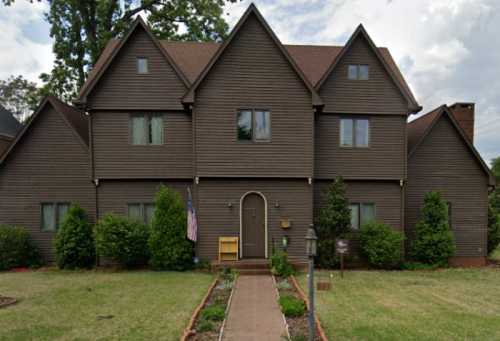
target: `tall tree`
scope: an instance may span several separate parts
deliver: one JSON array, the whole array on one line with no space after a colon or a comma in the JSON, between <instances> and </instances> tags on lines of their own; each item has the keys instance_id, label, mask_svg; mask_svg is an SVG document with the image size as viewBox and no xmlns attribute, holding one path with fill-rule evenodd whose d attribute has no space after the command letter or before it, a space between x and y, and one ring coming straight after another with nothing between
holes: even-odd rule
<instances>
[{"instance_id":1,"label":"tall tree","mask_svg":"<svg viewBox=\"0 0 500 341\"><path fill-rule=\"evenodd\" d=\"M500 188L495 188L497 189L492 190L490 194L489 195L489 203L494 215L500 215ZM498 181L500 181L500 157L496 157L498 158L493 158L491 161L492 167L491 169L493 173L497 180Z\"/></svg>"},{"instance_id":2,"label":"tall tree","mask_svg":"<svg viewBox=\"0 0 500 341\"><path fill-rule=\"evenodd\" d=\"M104 47L111 38L120 38L130 26L136 14L142 14L147 17L154 33L161 39L206 41L223 39L227 35L228 26L223 16L223 5L228 2L236 2L237 0L87 0L46 0L50 5L50 9L45 17L51 28L50 34L54 39L53 49L56 59L55 66L50 74L44 74L40 77L46 84L44 91L49 92L65 100L71 100L85 81L87 74L97 60ZM0 0L6 5L12 4L16 0Z\"/></svg>"},{"instance_id":3,"label":"tall tree","mask_svg":"<svg viewBox=\"0 0 500 341\"><path fill-rule=\"evenodd\" d=\"M491 161L492 166L491 169L495 177L499 180L500 180L500 157L495 157L497 158L493 158Z\"/></svg>"},{"instance_id":4,"label":"tall tree","mask_svg":"<svg viewBox=\"0 0 500 341\"><path fill-rule=\"evenodd\" d=\"M27 80L20 75L16 76L11 75L7 80L0 80L0 104L12 113L21 122L27 119L37 106L40 100L41 94L35 83Z\"/></svg>"}]
</instances>

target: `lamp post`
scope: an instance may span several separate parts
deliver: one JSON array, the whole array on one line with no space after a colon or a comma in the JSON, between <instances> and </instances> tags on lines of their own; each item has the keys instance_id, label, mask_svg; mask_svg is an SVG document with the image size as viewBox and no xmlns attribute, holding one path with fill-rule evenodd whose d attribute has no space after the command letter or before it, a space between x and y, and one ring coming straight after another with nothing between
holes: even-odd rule
<instances>
[{"instance_id":1,"label":"lamp post","mask_svg":"<svg viewBox=\"0 0 500 341\"><path fill-rule=\"evenodd\" d=\"M317 237L312 223L308 229L305 239L306 239L306 252L309 260L308 271L309 274L308 279L309 305L308 321L309 327L309 341L313 341L315 336L315 328L314 305L314 258L317 252Z\"/></svg>"}]
</instances>

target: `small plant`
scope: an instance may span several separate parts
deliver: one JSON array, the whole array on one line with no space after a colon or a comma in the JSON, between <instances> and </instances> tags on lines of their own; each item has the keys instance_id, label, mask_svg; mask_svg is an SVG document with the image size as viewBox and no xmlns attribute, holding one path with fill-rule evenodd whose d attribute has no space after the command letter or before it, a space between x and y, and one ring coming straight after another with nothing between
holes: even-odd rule
<instances>
[{"instance_id":1,"label":"small plant","mask_svg":"<svg viewBox=\"0 0 500 341\"><path fill-rule=\"evenodd\" d=\"M289 277L295 273L293 266L288 262L288 258L287 253L282 251L278 251L272 255L270 260L271 270L274 275L281 277Z\"/></svg>"},{"instance_id":2,"label":"small plant","mask_svg":"<svg viewBox=\"0 0 500 341\"><path fill-rule=\"evenodd\" d=\"M368 261L370 265L378 268L391 269L395 268L401 263L402 249L402 243L404 238L401 232L393 230L391 227L385 224L377 222L371 222L362 226L360 231L361 251Z\"/></svg>"},{"instance_id":3,"label":"small plant","mask_svg":"<svg viewBox=\"0 0 500 341\"><path fill-rule=\"evenodd\" d=\"M279 305L280 303L282 313L287 317L299 317L304 315L306 308L305 303L301 300L293 296L289 295L284 295L279 298Z\"/></svg>"},{"instance_id":4,"label":"small plant","mask_svg":"<svg viewBox=\"0 0 500 341\"><path fill-rule=\"evenodd\" d=\"M276 288L279 290L287 290L291 289L291 285L286 280L282 280L284 281L281 281L276 284Z\"/></svg>"},{"instance_id":5,"label":"small plant","mask_svg":"<svg viewBox=\"0 0 500 341\"><path fill-rule=\"evenodd\" d=\"M97 253L101 256L109 257L117 261L124 266L129 267L146 264L148 259L148 243L149 231L148 226L143 224L138 221L116 216L112 214L108 214L95 226L95 240Z\"/></svg>"},{"instance_id":6,"label":"small plant","mask_svg":"<svg viewBox=\"0 0 500 341\"><path fill-rule=\"evenodd\" d=\"M213 331L215 330L215 326L213 322L211 321L202 319L202 320L199 321L197 325L197 331L201 333L206 332Z\"/></svg>"},{"instance_id":7,"label":"small plant","mask_svg":"<svg viewBox=\"0 0 500 341\"><path fill-rule=\"evenodd\" d=\"M202 310L201 315L201 320L214 321L220 321L224 320L225 316L225 306L221 304L213 304L211 305L206 307Z\"/></svg>"},{"instance_id":8,"label":"small plant","mask_svg":"<svg viewBox=\"0 0 500 341\"><path fill-rule=\"evenodd\" d=\"M37 248L32 243L28 232L24 229L20 227L16 227L5 225L0 225L0 270L6 270L17 267L38 267L43 263Z\"/></svg>"},{"instance_id":9,"label":"small plant","mask_svg":"<svg viewBox=\"0 0 500 341\"><path fill-rule=\"evenodd\" d=\"M95 262L95 249L92 228L90 224L86 212L77 204L73 204L69 209L56 235L54 245L55 245L56 261L59 268L64 269L89 268L93 266Z\"/></svg>"},{"instance_id":10,"label":"small plant","mask_svg":"<svg viewBox=\"0 0 500 341\"><path fill-rule=\"evenodd\" d=\"M424 206L422 210L422 219L415 225L415 237L411 244L410 256L412 260L421 263L442 266L448 266L448 259L455 253L455 245L452 233L449 227L447 206L438 192L428 192L424 198Z\"/></svg>"}]
</instances>

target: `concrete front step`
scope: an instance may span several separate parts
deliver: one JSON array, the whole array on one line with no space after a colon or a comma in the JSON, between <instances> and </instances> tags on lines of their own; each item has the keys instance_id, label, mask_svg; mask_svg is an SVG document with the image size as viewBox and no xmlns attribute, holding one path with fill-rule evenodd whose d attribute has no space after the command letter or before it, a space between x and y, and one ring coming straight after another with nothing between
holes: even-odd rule
<instances>
[{"instance_id":1,"label":"concrete front step","mask_svg":"<svg viewBox=\"0 0 500 341\"><path fill-rule=\"evenodd\" d=\"M270 269L237 269L238 273L241 275L270 275L271 273Z\"/></svg>"},{"instance_id":2,"label":"concrete front step","mask_svg":"<svg viewBox=\"0 0 500 341\"><path fill-rule=\"evenodd\" d=\"M212 269L217 270L227 267L232 268L238 270L265 270L269 271L269 260L265 259L242 259L244 260L234 261L216 262L212 262Z\"/></svg>"}]
</instances>

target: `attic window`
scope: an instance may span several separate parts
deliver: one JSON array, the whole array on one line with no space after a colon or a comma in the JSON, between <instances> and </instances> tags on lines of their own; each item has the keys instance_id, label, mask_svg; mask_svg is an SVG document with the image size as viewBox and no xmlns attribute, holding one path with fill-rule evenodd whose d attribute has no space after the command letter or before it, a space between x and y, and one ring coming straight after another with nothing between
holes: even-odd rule
<instances>
[{"instance_id":1,"label":"attic window","mask_svg":"<svg viewBox=\"0 0 500 341\"><path fill-rule=\"evenodd\" d=\"M367 65L348 65L348 79L353 80L368 80L369 78L369 66Z\"/></svg>"},{"instance_id":2,"label":"attic window","mask_svg":"<svg viewBox=\"0 0 500 341\"><path fill-rule=\"evenodd\" d=\"M148 67L148 60L149 59L140 57L138 58L137 59L137 73L141 74L145 74L149 72Z\"/></svg>"}]
</instances>

